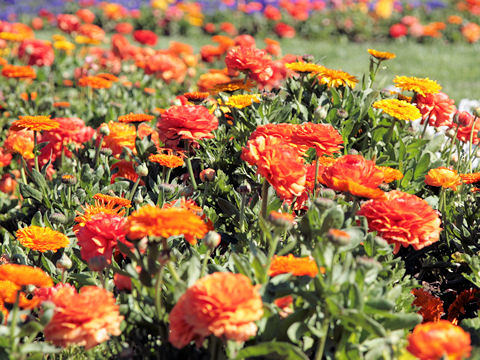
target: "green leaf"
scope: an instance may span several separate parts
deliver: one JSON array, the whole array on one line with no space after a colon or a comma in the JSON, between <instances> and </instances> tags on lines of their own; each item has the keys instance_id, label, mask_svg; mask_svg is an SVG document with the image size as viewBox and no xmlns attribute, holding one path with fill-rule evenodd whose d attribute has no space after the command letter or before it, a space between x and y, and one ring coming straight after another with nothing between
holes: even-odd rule
<instances>
[{"instance_id":1,"label":"green leaf","mask_svg":"<svg viewBox=\"0 0 480 360\"><path fill-rule=\"evenodd\" d=\"M308 360L308 357L301 350L301 349L291 344L283 342L269 342L267 343L263 343L256 345L247 347L239 351L235 359L238 360L245 359L251 357L256 357L263 356L268 359L283 360Z\"/></svg>"},{"instance_id":2,"label":"green leaf","mask_svg":"<svg viewBox=\"0 0 480 360\"><path fill-rule=\"evenodd\" d=\"M425 174L426 174L431 164L431 158L430 153L426 152L428 153L424 153L416 165L416 167L413 175L415 180L416 179Z\"/></svg>"},{"instance_id":3,"label":"green leaf","mask_svg":"<svg viewBox=\"0 0 480 360\"><path fill-rule=\"evenodd\" d=\"M33 180L38 187L42 189L48 189L48 186L45 179L44 175L39 172L35 169L33 168L31 172L31 175Z\"/></svg>"},{"instance_id":4,"label":"green leaf","mask_svg":"<svg viewBox=\"0 0 480 360\"><path fill-rule=\"evenodd\" d=\"M43 196L41 192L35 189L29 185L28 184L20 183L20 191L21 195L25 198L32 198L40 202L42 201Z\"/></svg>"},{"instance_id":5,"label":"green leaf","mask_svg":"<svg viewBox=\"0 0 480 360\"><path fill-rule=\"evenodd\" d=\"M62 351L62 349L56 347L50 344L42 342L36 342L34 343L26 344L22 346L21 345L20 352L23 354L31 353L31 352L52 353L57 353Z\"/></svg>"},{"instance_id":6,"label":"green leaf","mask_svg":"<svg viewBox=\"0 0 480 360\"><path fill-rule=\"evenodd\" d=\"M419 314L413 313L401 313L399 314L395 314L395 316L386 320L382 322L384 328L391 330L404 329L411 329L421 322L423 318Z\"/></svg>"}]
</instances>

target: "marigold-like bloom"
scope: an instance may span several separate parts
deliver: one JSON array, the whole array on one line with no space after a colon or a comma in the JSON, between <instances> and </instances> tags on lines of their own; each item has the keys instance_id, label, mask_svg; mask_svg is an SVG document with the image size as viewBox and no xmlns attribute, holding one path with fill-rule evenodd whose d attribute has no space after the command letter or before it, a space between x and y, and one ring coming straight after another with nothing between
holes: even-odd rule
<instances>
[{"instance_id":1,"label":"marigold-like bloom","mask_svg":"<svg viewBox=\"0 0 480 360\"><path fill-rule=\"evenodd\" d=\"M0 265L0 280L7 280L12 282L18 286L22 286L33 285L40 288L49 287L53 286L53 281L42 269L25 265L11 264Z\"/></svg>"},{"instance_id":2,"label":"marigold-like bloom","mask_svg":"<svg viewBox=\"0 0 480 360\"><path fill-rule=\"evenodd\" d=\"M54 102L52 106L56 108L67 108L71 106L72 105L68 102L64 101L60 102Z\"/></svg>"},{"instance_id":3,"label":"marigold-like bloom","mask_svg":"<svg viewBox=\"0 0 480 360\"><path fill-rule=\"evenodd\" d=\"M446 320L438 320L440 321L426 323L417 325L408 337L409 346L406 349L420 360L440 360L445 356L450 360L460 360L469 357L471 352L471 343L470 334L460 327L453 324Z\"/></svg>"},{"instance_id":4,"label":"marigold-like bloom","mask_svg":"<svg viewBox=\"0 0 480 360\"><path fill-rule=\"evenodd\" d=\"M460 178L461 178L463 183L468 184L480 183L480 172L475 172L477 173L463 174L459 174Z\"/></svg>"},{"instance_id":5,"label":"marigold-like bloom","mask_svg":"<svg viewBox=\"0 0 480 360\"><path fill-rule=\"evenodd\" d=\"M208 231L207 227L200 217L188 210L174 207L161 209L151 205L147 205L133 212L128 218L125 226L127 230L127 238L137 240L146 236L167 238L178 235L184 235L186 240L192 245L196 245L197 239L203 238Z\"/></svg>"},{"instance_id":6,"label":"marigold-like bloom","mask_svg":"<svg viewBox=\"0 0 480 360\"><path fill-rule=\"evenodd\" d=\"M255 83L251 80L247 80L246 82L243 80L233 80L228 82L215 85L212 90L213 93L224 92L233 92L239 90L243 90L250 91L251 88L254 87Z\"/></svg>"},{"instance_id":7,"label":"marigold-like bloom","mask_svg":"<svg viewBox=\"0 0 480 360\"><path fill-rule=\"evenodd\" d=\"M375 166L378 167L376 168L382 171L384 176L383 182L389 184L387 183L393 182L393 181L402 179L404 175L398 170L390 167L379 166Z\"/></svg>"},{"instance_id":8,"label":"marigold-like bloom","mask_svg":"<svg viewBox=\"0 0 480 360\"><path fill-rule=\"evenodd\" d=\"M451 169L444 167L438 167L440 168L430 169L425 177L425 183L431 186L438 187L449 188L456 192L457 186L462 184L462 179L458 174L456 170Z\"/></svg>"},{"instance_id":9,"label":"marigold-like bloom","mask_svg":"<svg viewBox=\"0 0 480 360\"><path fill-rule=\"evenodd\" d=\"M153 32L149 30L135 30L133 34L134 39L140 43L144 45L155 46L157 42L157 35Z\"/></svg>"},{"instance_id":10,"label":"marigold-like bloom","mask_svg":"<svg viewBox=\"0 0 480 360\"><path fill-rule=\"evenodd\" d=\"M181 139L197 140L207 138L214 138L214 135L210 132L218 128L218 119L208 111L206 107L199 105L187 105L185 106L173 106L162 113L157 125L160 132L161 139L167 141L177 141Z\"/></svg>"},{"instance_id":11,"label":"marigold-like bloom","mask_svg":"<svg viewBox=\"0 0 480 360\"><path fill-rule=\"evenodd\" d=\"M119 177L124 178L133 182L136 182L138 178L138 174L136 172L134 167L135 163L124 160L122 160L113 164L110 168L112 172L111 181L112 185L114 183L116 178ZM139 185L143 184L143 181L140 181Z\"/></svg>"},{"instance_id":12,"label":"marigold-like bloom","mask_svg":"<svg viewBox=\"0 0 480 360\"><path fill-rule=\"evenodd\" d=\"M373 49L369 49L367 50L370 55L379 60L388 60L393 59L397 56L393 53L389 52L385 52L379 51Z\"/></svg>"},{"instance_id":13,"label":"marigold-like bloom","mask_svg":"<svg viewBox=\"0 0 480 360\"><path fill-rule=\"evenodd\" d=\"M51 130L58 128L61 125L56 121L50 118L50 116L19 116L19 120L17 120L12 123L11 130L15 131L21 129L26 129L34 131Z\"/></svg>"},{"instance_id":14,"label":"marigold-like bloom","mask_svg":"<svg viewBox=\"0 0 480 360\"><path fill-rule=\"evenodd\" d=\"M419 250L439 240L439 236L441 231L441 222L439 216L430 206L426 201L414 195L393 190L387 193L385 200L371 200L363 204L357 214L366 217L368 222L369 231L376 231L378 235L385 239L389 243L395 245L394 254L398 253L401 246L407 247L411 244L415 250Z\"/></svg>"},{"instance_id":15,"label":"marigold-like bloom","mask_svg":"<svg viewBox=\"0 0 480 360\"><path fill-rule=\"evenodd\" d=\"M275 189L278 195L282 199L291 199L295 196L299 196L305 190L306 170L303 164L303 160L296 149L280 139L273 136L258 136L248 141L242 152L241 159L257 167L257 172L265 178Z\"/></svg>"},{"instance_id":16,"label":"marigold-like bloom","mask_svg":"<svg viewBox=\"0 0 480 360\"><path fill-rule=\"evenodd\" d=\"M89 87L93 88L98 89L110 88L112 86L112 82L108 80L101 77L95 76L87 76L80 78L78 81L79 86L84 87Z\"/></svg>"},{"instance_id":17,"label":"marigold-like bloom","mask_svg":"<svg viewBox=\"0 0 480 360\"><path fill-rule=\"evenodd\" d=\"M56 291L48 300L55 304L55 310L52 318L44 330L45 339L60 347L66 347L71 345L84 346L87 350L109 339L111 335L117 336L121 334L120 325L124 318L119 313L119 306L115 304L115 299L113 294L104 289L93 286L89 286L83 287L78 294L74 289L65 286Z\"/></svg>"},{"instance_id":18,"label":"marigold-like bloom","mask_svg":"<svg viewBox=\"0 0 480 360\"><path fill-rule=\"evenodd\" d=\"M318 273L318 268L316 263L314 259L309 257L295 257L291 254L285 256L274 256L271 263L270 267L268 271L269 276L274 277L281 274L290 273L294 276L306 276L315 277Z\"/></svg>"},{"instance_id":19,"label":"marigold-like bloom","mask_svg":"<svg viewBox=\"0 0 480 360\"><path fill-rule=\"evenodd\" d=\"M457 135L457 139L463 142L469 142L472 137L472 143L477 145L480 141L480 137L477 135L480 130L480 118L477 117L465 111L460 111L462 112L457 112L458 116L458 124L456 123L453 124L453 128L456 129Z\"/></svg>"},{"instance_id":20,"label":"marigold-like bloom","mask_svg":"<svg viewBox=\"0 0 480 360\"><path fill-rule=\"evenodd\" d=\"M290 70L294 71L298 73L319 73L325 69L325 67L321 65L312 63L300 62L292 62L294 63L289 63L285 64L285 67Z\"/></svg>"},{"instance_id":21,"label":"marigold-like bloom","mask_svg":"<svg viewBox=\"0 0 480 360\"><path fill-rule=\"evenodd\" d=\"M324 68L319 72L318 79L321 84L325 84L329 87L334 87L334 88L347 86L353 89L356 85L358 83L358 79L354 76L348 73L341 70L337 70Z\"/></svg>"},{"instance_id":22,"label":"marigold-like bloom","mask_svg":"<svg viewBox=\"0 0 480 360\"><path fill-rule=\"evenodd\" d=\"M65 51L63 52L69 53L73 50L75 49L75 44L65 40L60 40L62 41L56 41L53 43L53 47L58 50Z\"/></svg>"},{"instance_id":23,"label":"marigold-like bloom","mask_svg":"<svg viewBox=\"0 0 480 360\"><path fill-rule=\"evenodd\" d=\"M263 304L258 291L258 286L253 286L248 278L242 274L224 273L217 272L200 279L182 295L170 313L170 329L169 340L172 345L178 348L183 348L193 340L199 348L206 337L212 334L218 337L239 342L246 341L257 333L257 327L254 322L263 316Z\"/></svg>"},{"instance_id":24,"label":"marigold-like bloom","mask_svg":"<svg viewBox=\"0 0 480 360\"><path fill-rule=\"evenodd\" d=\"M27 130L21 130L19 131L9 131L6 139L4 143L5 149L13 153L18 153L26 160L34 158L33 150L34 148L33 131Z\"/></svg>"},{"instance_id":25,"label":"marigold-like bloom","mask_svg":"<svg viewBox=\"0 0 480 360\"><path fill-rule=\"evenodd\" d=\"M109 203L127 208L131 208L131 201L125 198L98 193L94 195L93 194L93 199L97 200L99 201L101 205L105 205Z\"/></svg>"},{"instance_id":26,"label":"marigold-like bloom","mask_svg":"<svg viewBox=\"0 0 480 360\"><path fill-rule=\"evenodd\" d=\"M126 243L125 236L126 235L125 226L126 219L117 215L101 213L93 216L86 222L84 226L79 229L76 235L80 249L81 258L88 263L91 258L98 256L104 256L108 264L111 260L113 249L117 246L117 242L121 242Z\"/></svg>"},{"instance_id":27,"label":"marigold-like bloom","mask_svg":"<svg viewBox=\"0 0 480 360\"><path fill-rule=\"evenodd\" d=\"M455 325L457 325L459 320L460 315L464 315L466 311L465 307L472 302L476 302L477 308L480 301L480 297L479 296L480 290L476 289L468 289L470 290L465 290L460 293L455 299L453 303L449 306L448 311L448 321L450 321Z\"/></svg>"},{"instance_id":28,"label":"marigold-like bloom","mask_svg":"<svg viewBox=\"0 0 480 360\"><path fill-rule=\"evenodd\" d=\"M109 135L105 136L103 139L103 147L111 148L113 155L118 155L122 153L123 147L126 147L130 149L135 152L135 141L137 136L135 126L125 123L109 122L107 125L110 131Z\"/></svg>"},{"instance_id":29,"label":"marigold-like bloom","mask_svg":"<svg viewBox=\"0 0 480 360\"><path fill-rule=\"evenodd\" d=\"M251 105L254 103L259 103L260 101L259 94L243 94L241 95L234 95L230 96L224 104L226 106L234 107L235 108L242 109Z\"/></svg>"},{"instance_id":30,"label":"marigold-like bloom","mask_svg":"<svg viewBox=\"0 0 480 360\"><path fill-rule=\"evenodd\" d=\"M18 54L19 58L27 62L28 65L33 66L51 66L54 61L54 53L52 47L50 43L45 41L34 39L27 39L22 42L18 50Z\"/></svg>"},{"instance_id":31,"label":"marigold-like bloom","mask_svg":"<svg viewBox=\"0 0 480 360\"><path fill-rule=\"evenodd\" d=\"M191 101L197 103L201 102L208 98L210 94L209 92L188 92L183 94L188 101Z\"/></svg>"},{"instance_id":32,"label":"marigold-like bloom","mask_svg":"<svg viewBox=\"0 0 480 360\"><path fill-rule=\"evenodd\" d=\"M22 66L10 65L8 64L3 67L1 72L3 77L4 76L10 78L31 79L35 79L36 77L36 73L34 69L32 67L28 66Z\"/></svg>"},{"instance_id":33,"label":"marigold-like bloom","mask_svg":"<svg viewBox=\"0 0 480 360\"><path fill-rule=\"evenodd\" d=\"M421 114L417 107L403 100L393 99L383 99L373 103L372 107L383 110L384 112L393 117L400 120L411 121L415 120L421 117Z\"/></svg>"},{"instance_id":34,"label":"marigold-like bloom","mask_svg":"<svg viewBox=\"0 0 480 360\"><path fill-rule=\"evenodd\" d=\"M448 95L442 92L439 92L435 94L428 94L425 96L417 94L416 99L416 105L422 115L422 125L428 118L429 125L437 127L442 126L452 126L452 118L456 111L457 110L454 104L454 100L449 98Z\"/></svg>"},{"instance_id":35,"label":"marigold-like bloom","mask_svg":"<svg viewBox=\"0 0 480 360\"><path fill-rule=\"evenodd\" d=\"M44 228L37 226L30 226L25 228L19 229L16 233L17 240L24 246L33 250L43 252L47 251L51 251L55 252L59 249L68 246L70 242L67 236L57 231L53 230L49 228Z\"/></svg>"},{"instance_id":36,"label":"marigold-like bloom","mask_svg":"<svg viewBox=\"0 0 480 360\"><path fill-rule=\"evenodd\" d=\"M310 148L314 148L318 156L327 155L332 155L340 151L343 140L339 132L329 124L316 124L308 122L294 128L293 134L291 140L294 144L300 147Z\"/></svg>"},{"instance_id":37,"label":"marigold-like bloom","mask_svg":"<svg viewBox=\"0 0 480 360\"><path fill-rule=\"evenodd\" d=\"M116 215L121 217L125 215L125 209L123 209L121 205L118 205L113 202L104 203L100 201L96 200L94 205L87 204L84 206L82 206L84 213L78 212L77 210L77 215L74 220L77 224L72 228L75 233L96 215L99 214L107 214Z\"/></svg>"},{"instance_id":38,"label":"marigold-like bloom","mask_svg":"<svg viewBox=\"0 0 480 360\"><path fill-rule=\"evenodd\" d=\"M418 312L423 318L423 322L439 321L444 312L443 303L441 299L431 294L423 289L419 288L420 289L413 289L412 294L416 297L412 304L419 307L421 308Z\"/></svg>"},{"instance_id":39,"label":"marigold-like bloom","mask_svg":"<svg viewBox=\"0 0 480 360\"><path fill-rule=\"evenodd\" d=\"M434 94L439 92L442 87L436 81L426 78L422 78L402 76L396 76L393 81L396 87L401 89L405 91L411 91L415 92L424 96L427 94Z\"/></svg>"},{"instance_id":40,"label":"marigold-like bloom","mask_svg":"<svg viewBox=\"0 0 480 360\"><path fill-rule=\"evenodd\" d=\"M371 198L380 198L384 197L384 192L377 187L383 182L384 178L383 172L377 168L374 162L370 160L366 160L362 155L346 155L337 159L331 166L325 167L320 177L320 182L332 189L336 191L348 192L355 196Z\"/></svg>"},{"instance_id":41,"label":"marigold-like bloom","mask_svg":"<svg viewBox=\"0 0 480 360\"><path fill-rule=\"evenodd\" d=\"M130 113L130 114L119 116L118 119L119 122L124 123L139 122L150 121L155 118L153 115L143 114L136 114Z\"/></svg>"},{"instance_id":42,"label":"marigold-like bloom","mask_svg":"<svg viewBox=\"0 0 480 360\"><path fill-rule=\"evenodd\" d=\"M241 47L232 48L227 54L225 60L226 65L229 70L245 72L252 80L261 82L266 81L273 76L272 60L270 56L263 50L258 49L254 47L247 47L239 46Z\"/></svg>"},{"instance_id":43,"label":"marigold-like bloom","mask_svg":"<svg viewBox=\"0 0 480 360\"><path fill-rule=\"evenodd\" d=\"M229 91L227 90L216 90L216 86L221 86L231 81L230 77L223 73L208 73L200 75L197 84L199 91L211 91L214 93L221 91Z\"/></svg>"},{"instance_id":44,"label":"marigold-like bloom","mask_svg":"<svg viewBox=\"0 0 480 360\"><path fill-rule=\"evenodd\" d=\"M95 76L103 78L112 82L118 82L119 80L120 79L116 76L112 74L108 73L99 73L95 75Z\"/></svg>"},{"instance_id":45,"label":"marigold-like bloom","mask_svg":"<svg viewBox=\"0 0 480 360\"><path fill-rule=\"evenodd\" d=\"M149 161L154 162L166 167L170 168L174 168L179 167L184 165L184 161L182 157L171 154L152 154L148 157Z\"/></svg>"}]
</instances>

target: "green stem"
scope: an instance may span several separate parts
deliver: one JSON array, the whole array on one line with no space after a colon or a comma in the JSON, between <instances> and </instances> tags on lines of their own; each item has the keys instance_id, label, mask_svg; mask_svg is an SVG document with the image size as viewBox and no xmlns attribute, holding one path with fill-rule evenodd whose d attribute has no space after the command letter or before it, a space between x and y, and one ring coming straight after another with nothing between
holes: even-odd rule
<instances>
[{"instance_id":1,"label":"green stem","mask_svg":"<svg viewBox=\"0 0 480 360\"><path fill-rule=\"evenodd\" d=\"M200 278L201 278L206 275L205 274L207 268L208 262L209 259L212 251L209 249L208 249L203 259L202 266L200 274Z\"/></svg>"},{"instance_id":2,"label":"green stem","mask_svg":"<svg viewBox=\"0 0 480 360\"><path fill-rule=\"evenodd\" d=\"M425 124L421 134L420 138L423 139L428 125L429 123L429 117L427 117L426 121L425 119Z\"/></svg>"},{"instance_id":3,"label":"green stem","mask_svg":"<svg viewBox=\"0 0 480 360\"><path fill-rule=\"evenodd\" d=\"M319 166L319 157L317 151L315 154L315 175L314 180L313 197L313 201L316 197L316 191L318 178Z\"/></svg>"},{"instance_id":4,"label":"green stem","mask_svg":"<svg viewBox=\"0 0 480 360\"><path fill-rule=\"evenodd\" d=\"M264 181L262 185L261 195L262 199L261 208L261 214L260 214L262 218L266 219L266 215L268 203L268 190L269 184L267 180L265 178Z\"/></svg>"},{"instance_id":5,"label":"green stem","mask_svg":"<svg viewBox=\"0 0 480 360\"><path fill-rule=\"evenodd\" d=\"M330 320L329 319L328 314L325 314L325 318L322 325L322 333L324 333L324 335L322 339L320 339L320 340L317 347L315 356L314 360L322 360L326 342L327 337L329 328L329 324Z\"/></svg>"},{"instance_id":6,"label":"green stem","mask_svg":"<svg viewBox=\"0 0 480 360\"><path fill-rule=\"evenodd\" d=\"M138 186L140 181L141 181L141 177L139 175L127 199L131 201L132 201L133 198Z\"/></svg>"},{"instance_id":7,"label":"green stem","mask_svg":"<svg viewBox=\"0 0 480 360\"><path fill-rule=\"evenodd\" d=\"M100 156L100 152L102 147L103 141L104 136L102 135L100 138L99 143L95 151L95 156L94 160L95 168L97 168L99 163Z\"/></svg>"},{"instance_id":8,"label":"green stem","mask_svg":"<svg viewBox=\"0 0 480 360\"><path fill-rule=\"evenodd\" d=\"M446 167L449 167L452 157L452 153L454 146L456 142L456 138L458 133L458 127L457 125L456 131L454 136L451 140L451 144L447 160L447 164Z\"/></svg>"},{"instance_id":9,"label":"green stem","mask_svg":"<svg viewBox=\"0 0 480 360\"><path fill-rule=\"evenodd\" d=\"M241 195L241 206L240 211L239 222L240 232L243 233L244 231L244 225L245 211L246 199L246 195L247 194L243 193Z\"/></svg>"},{"instance_id":10,"label":"green stem","mask_svg":"<svg viewBox=\"0 0 480 360\"><path fill-rule=\"evenodd\" d=\"M157 275L156 283L155 288L155 305L157 314L160 319L161 309L161 295L163 280L164 267L162 266L158 272Z\"/></svg>"},{"instance_id":11,"label":"green stem","mask_svg":"<svg viewBox=\"0 0 480 360\"><path fill-rule=\"evenodd\" d=\"M272 241L270 244L266 265L266 270L264 279L264 283L268 282L268 271L270 267L273 257L275 254L279 241L280 237L275 230Z\"/></svg>"},{"instance_id":12,"label":"green stem","mask_svg":"<svg viewBox=\"0 0 480 360\"><path fill-rule=\"evenodd\" d=\"M37 152L37 131L34 130L34 156L35 168L39 173L39 166Z\"/></svg>"},{"instance_id":13,"label":"green stem","mask_svg":"<svg viewBox=\"0 0 480 360\"><path fill-rule=\"evenodd\" d=\"M194 191L197 190L197 184L194 175L192 166L191 161L189 157L187 157L186 160L188 172L191 180Z\"/></svg>"},{"instance_id":14,"label":"green stem","mask_svg":"<svg viewBox=\"0 0 480 360\"><path fill-rule=\"evenodd\" d=\"M176 282L181 282L181 280L179 276L171 262L168 262L168 269L170 272L172 276Z\"/></svg>"}]
</instances>

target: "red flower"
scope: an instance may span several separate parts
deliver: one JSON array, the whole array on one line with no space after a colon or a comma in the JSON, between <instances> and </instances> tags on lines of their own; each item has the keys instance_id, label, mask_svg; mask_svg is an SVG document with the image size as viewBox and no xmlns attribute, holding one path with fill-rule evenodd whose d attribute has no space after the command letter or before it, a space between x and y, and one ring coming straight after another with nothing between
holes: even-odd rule
<instances>
[{"instance_id":1,"label":"red flower","mask_svg":"<svg viewBox=\"0 0 480 360\"><path fill-rule=\"evenodd\" d=\"M394 252L395 254L399 251L401 246L407 247L411 244L415 250L419 250L439 240L439 236L441 231L441 221L436 211L431 208L426 201L414 195L401 192L402 191L390 191L386 196L386 200L370 200L362 205L358 214L367 218L369 231L377 231L378 235L385 239L389 243L395 245Z\"/></svg>"},{"instance_id":2,"label":"red flower","mask_svg":"<svg viewBox=\"0 0 480 360\"><path fill-rule=\"evenodd\" d=\"M133 30L133 25L132 25L129 23L124 22L122 23L118 23L115 27L115 31L121 34L130 34Z\"/></svg>"},{"instance_id":3,"label":"red flower","mask_svg":"<svg viewBox=\"0 0 480 360\"><path fill-rule=\"evenodd\" d=\"M68 14L60 14L58 15L57 16L57 25L59 29L70 34L78 29L80 25L80 21L78 17L74 15Z\"/></svg>"},{"instance_id":4,"label":"red flower","mask_svg":"<svg viewBox=\"0 0 480 360\"><path fill-rule=\"evenodd\" d=\"M135 30L133 34L134 39L138 42L142 44L151 46L155 46L157 42L157 35L153 32L149 30Z\"/></svg>"},{"instance_id":5,"label":"red flower","mask_svg":"<svg viewBox=\"0 0 480 360\"><path fill-rule=\"evenodd\" d=\"M157 125L160 132L160 137L162 141L172 141L177 142L181 139L196 140L207 138L214 138L214 135L210 132L218 128L218 119L208 111L208 109L203 106L197 105L189 105L185 106L172 106L163 113L162 113Z\"/></svg>"},{"instance_id":6,"label":"red flower","mask_svg":"<svg viewBox=\"0 0 480 360\"><path fill-rule=\"evenodd\" d=\"M280 22L275 25L274 30L277 35L282 38L291 38L295 37L296 33L294 28L289 25L288 25L284 23Z\"/></svg>"},{"instance_id":7,"label":"red flower","mask_svg":"<svg viewBox=\"0 0 480 360\"><path fill-rule=\"evenodd\" d=\"M254 37L250 35L246 34L244 34L242 35L236 36L234 40L235 42L235 46L248 47L256 47L256 42Z\"/></svg>"},{"instance_id":8,"label":"red flower","mask_svg":"<svg viewBox=\"0 0 480 360\"><path fill-rule=\"evenodd\" d=\"M400 23L399 23L391 26L389 32L391 37L396 38L398 38L406 36L408 32L408 30L406 26Z\"/></svg>"},{"instance_id":9,"label":"red flower","mask_svg":"<svg viewBox=\"0 0 480 360\"><path fill-rule=\"evenodd\" d=\"M272 5L267 5L265 8L263 13L266 18L270 20L277 21L279 21L280 20L282 16L280 10L276 7Z\"/></svg>"},{"instance_id":10,"label":"red flower","mask_svg":"<svg viewBox=\"0 0 480 360\"><path fill-rule=\"evenodd\" d=\"M225 60L226 65L229 71L239 71L244 72L255 81L266 81L273 75L272 62L270 56L263 50L250 47L238 47L230 50L227 54Z\"/></svg>"},{"instance_id":11,"label":"red flower","mask_svg":"<svg viewBox=\"0 0 480 360\"><path fill-rule=\"evenodd\" d=\"M424 96L418 93L416 98L417 106L422 115L422 125L428 118L429 125L437 127L442 126L452 126L452 115L456 112L456 108L454 104L454 100L449 98L447 94L440 92L435 94L428 94Z\"/></svg>"},{"instance_id":12,"label":"red flower","mask_svg":"<svg viewBox=\"0 0 480 360\"><path fill-rule=\"evenodd\" d=\"M94 22L95 18L95 14L90 10L86 8L84 8L77 10L78 11L74 14L77 16L85 23L90 24Z\"/></svg>"},{"instance_id":13,"label":"red flower","mask_svg":"<svg viewBox=\"0 0 480 360\"><path fill-rule=\"evenodd\" d=\"M472 143L476 144L480 142L480 138L478 137L478 133L480 130L480 119L465 111L457 112L458 116L458 124L453 124L453 127L458 127L457 134L457 139L463 142L469 142L472 134L472 128L473 130L473 134Z\"/></svg>"},{"instance_id":14,"label":"red flower","mask_svg":"<svg viewBox=\"0 0 480 360\"><path fill-rule=\"evenodd\" d=\"M318 156L327 155L332 155L340 151L341 145L343 141L342 137L338 131L329 124L322 124L306 123L296 128L292 138L292 142L301 147L302 146L307 148L315 148Z\"/></svg>"},{"instance_id":15,"label":"red flower","mask_svg":"<svg viewBox=\"0 0 480 360\"><path fill-rule=\"evenodd\" d=\"M147 58L144 70L146 74L155 74L156 77L160 78L168 84L173 80L179 83L183 82L187 73L187 67L183 61L178 57L174 55L170 54L165 54L159 53Z\"/></svg>"},{"instance_id":16,"label":"red flower","mask_svg":"<svg viewBox=\"0 0 480 360\"><path fill-rule=\"evenodd\" d=\"M31 66L35 65L40 67L45 66L51 66L54 60L54 52L50 44L41 40L31 39L27 39L22 42L18 50L18 56L25 61Z\"/></svg>"}]
</instances>

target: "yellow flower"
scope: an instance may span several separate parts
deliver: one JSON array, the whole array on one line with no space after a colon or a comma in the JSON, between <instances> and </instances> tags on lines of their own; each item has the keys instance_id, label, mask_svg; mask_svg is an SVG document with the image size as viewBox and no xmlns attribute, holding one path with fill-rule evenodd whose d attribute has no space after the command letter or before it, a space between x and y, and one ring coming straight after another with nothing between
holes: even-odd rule
<instances>
[{"instance_id":1,"label":"yellow flower","mask_svg":"<svg viewBox=\"0 0 480 360\"><path fill-rule=\"evenodd\" d=\"M318 73L325 69L325 67L321 65L311 63L299 62L292 62L294 63L289 63L285 64L285 67L293 71L300 73Z\"/></svg>"},{"instance_id":2,"label":"yellow flower","mask_svg":"<svg viewBox=\"0 0 480 360\"><path fill-rule=\"evenodd\" d=\"M75 42L79 44L83 44L96 45L100 44L100 40L96 39L81 35L77 35L75 38Z\"/></svg>"},{"instance_id":3,"label":"yellow flower","mask_svg":"<svg viewBox=\"0 0 480 360\"><path fill-rule=\"evenodd\" d=\"M372 106L375 108L383 110L386 113L397 119L401 120L412 121L417 119L421 117L420 111L413 105L407 102L402 100L392 99L385 99L375 102Z\"/></svg>"},{"instance_id":4,"label":"yellow flower","mask_svg":"<svg viewBox=\"0 0 480 360\"><path fill-rule=\"evenodd\" d=\"M243 90L250 91L250 89L256 84L252 81L247 79L246 83L244 80L234 80L227 83L225 83L219 84L214 86L212 90L213 93L222 92L233 92L239 90Z\"/></svg>"},{"instance_id":5,"label":"yellow flower","mask_svg":"<svg viewBox=\"0 0 480 360\"><path fill-rule=\"evenodd\" d=\"M227 99L227 100L224 105L241 109L251 105L255 102L255 103L259 103L260 99L258 94L249 94L245 95L233 95Z\"/></svg>"},{"instance_id":6,"label":"yellow flower","mask_svg":"<svg viewBox=\"0 0 480 360\"><path fill-rule=\"evenodd\" d=\"M388 60L393 59L397 56L394 53L378 51L373 49L368 49L368 53L375 58L379 60Z\"/></svg>"},{"instance_id":7,"label":"yellow flower","mask_svg":"<svg viewBox=\"0 0 480 360\"><path fill-rule=\"evenodd\" d=\"M58 41L55 41L53 45L53 46L55 49L64 51L68 53L75 49L75 44L72 43L68 41L62 40Z\"/></svg>"},{"instance_id":8,"label":"yellow flower","mask_svg":"<svg viewBox=\"0 0 480 360\"><path fill-rule=\"evenodd\" d=\"M424 96L427 94L435 94L439 92L442 88L436 81L426 78L422 78L402 76L396 76L393 81L396 87L406 91L413 91L420 94Z\"/></svg>"},{"instance_id":9,"label":"yellow flower","mask_svg":"<svg viewBox=\"0 0 480 360\"><path fill-rule=\"evenodd\" d=\"M336 88L342 86L347 86L353 89L358 81L353 75L348 73L341 70L337 70L324 68L320 71L318 78L321 84L325 84L329 87L334 87Z\"/></svg>"}]
</instances>

